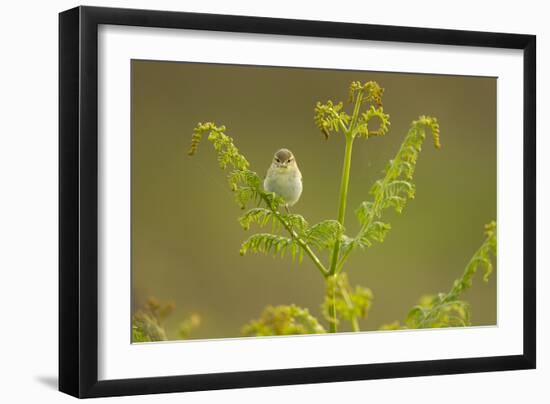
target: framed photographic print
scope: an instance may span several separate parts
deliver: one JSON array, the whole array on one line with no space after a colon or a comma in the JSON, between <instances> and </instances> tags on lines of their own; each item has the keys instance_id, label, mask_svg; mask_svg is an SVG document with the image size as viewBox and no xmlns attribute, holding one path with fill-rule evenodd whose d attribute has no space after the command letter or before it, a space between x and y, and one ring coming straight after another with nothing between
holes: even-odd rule
<instances>
[{"instance_id":1,"label":"framed photographic print","mask_svg":"<svg viewBox=\"0 0 550 404\"><path fill-rule=\"evenodd\" d=\"M80 7L60 13L60 334L59 389L78 398L535 368L535 36L525 35L174 12Z\"/></svg>"}]
</instances>

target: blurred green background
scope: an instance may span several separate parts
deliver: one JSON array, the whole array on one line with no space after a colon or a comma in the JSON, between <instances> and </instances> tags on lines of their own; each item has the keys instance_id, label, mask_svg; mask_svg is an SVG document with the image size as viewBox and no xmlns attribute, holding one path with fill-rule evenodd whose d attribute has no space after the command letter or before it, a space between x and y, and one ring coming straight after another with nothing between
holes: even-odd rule
<instances>
[{"instance_id":1,"label":"blurred green background","mask_svg":"<svg viewBox=\"0 0 550 404\"><path fill-rule=\"evenodd\" d=\"M241 325L259 316L265 305L298 304L321 318L320 307L324 294L324 282L317 270L307 259L300 265L289 260L260 255L239 256L240 242L252 233L242 230L236 219L242 212L235 203L209 142L202 143L197 157L186 156L192 131L197 122L210 121L228 126L227 132L250 162L252 169L264 176L275 151L283 146L293 151L303 175L304 193L292 211L303 214L310 223L336 217L344 142L343 136L335 136L326 141L313 122L313 110L317 101L347 101L349 82L376 80L384 89L384 110L391 115L391 128L386 137L355 140L346 221L347 234L353 234L359 229L353 212L360 202L369 198L368 190L397 150L412 120L423 114L437 117L440 123L442 150L436 151L428 138L419 159L415 176L418 196L407 204L402 216L387 209L384 220L393 226L384 243L353 254L346 266L351 283L371 287L375 299L368 319L361 321L361 329L370 330L395 320L401 320L422 295L448 291L482 241L484 224L496 218L496 78L333 70L182 63L133 60L132 65L132 263L133 310L140 308L149 296L177 305L175 311L166 321L168 338L177 339L177 324L192 313L201 315L201 326L193 332L192 338L239 337ZM496 324L496 273L486 285L477 274L473 288L463 296L471 304L473 325Z\"/></svg>"}]
</instances>

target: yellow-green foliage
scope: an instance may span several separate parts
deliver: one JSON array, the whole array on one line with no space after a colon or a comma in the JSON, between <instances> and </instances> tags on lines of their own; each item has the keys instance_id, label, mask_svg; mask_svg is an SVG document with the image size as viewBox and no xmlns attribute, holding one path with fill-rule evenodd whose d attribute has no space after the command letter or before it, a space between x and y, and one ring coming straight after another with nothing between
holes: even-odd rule
<instances>
[{"instance_id":1,"label":"yellow-green foliage","mask_svg":"<svg viewBox=\"0 0 550 404\"><path fill-rule=\"evenodd\" d=\"M358 285L352 288L349 283L346 272L337 276L329 278L327 285L327 289L334 289L336 293L326 293L325 300L322 305L322 311L325 318L329 323L334 321L339 322L338 318L343 320L352 322L358 319L366 319L373 299L373 294L371 290ZM330 312L334 306L337 316L333 316Z\"/></svg>"},{"instance_id":2,"label":"yellow-green foliage","mask_svg":"<svg viewBox=\"0 0 550 404\"><path fill-rule=\"evenodd\" d=\"M170 302L165 304L159 302L156 298L150 297L147 301L143 308L136 310L132 319L132 342L136 343L141 342L147 342L164 341L168 339L164 324L165 319L172 314L175 308L175 304ZM192 331L200 325L200 316L195 313L188 318L183 320L180 324L180 328L178 333L181 339L187 339Z\"/></svg>"},{"instance_id":3,"label":"yellow-green foliage","mask_svg":"<svg viewBox=\"0 0 550 404\"><path fill-rule=\"evenodd\" d=\"M249 229L252 223L264 226L270 223L275 234L269 233L262 233L254 234L241 244L240 254L244 255L249 252L271 254L284 256L288 252L293 258L298 257L300 261L304 254L308 255L323 274L328 272L312 250L313 247L323 248L334 243L334 238L339 236L332 231L335 226L333 221L325 221L310 227L304 217L300 215L280 212L278 208L284 204L283 199L273 193L267 192L263 189L260 177L254 172L248 169L249 164L245 157L241 154L233 143L233 139L224 133L225 127L216 125L212 123L199 123L194 130L191 146L188 154L193 155L197 152L200 141L205 133L208 133L208 139L213 145L218 156L218 160L222 169L230 168L230 172L227 177L230 188L236 194L236 201L243 210L249 204L253 202L257 205L246 212L238 221L244 229ZM288 233L288 237L278 234L282 229Z\"/></svg>"},{"instance_id":4,"label":"yellow-green foliage","mask_svg":"<svg viewBox=\"0 0 550 404\"><path fill-rule=\"evenodd\" d=\"M201 322L201 318L198 314L194 313L191 316L183 320L180 324L178 330L178 335L180 339L188 339L191 335L193 331L200 326Z\"/></svg>"},{"instance_id":5,"label":"yellow-green foliage","mask_svg":"<svg viewBox=\"0 0 550 404\"><path fill-rule=\"evenodd\" d=\"M357 81L351 83L349 91L349 102L355 104L353 114L350 116L343 110L344 106L343 101L335 104L332 100L328 100L325 104L318 102L315 108L314 122L328 140L332 132L343 132L362 137L366 139L371 136L382 136L386 134L389 129L390 122L389 115L384 113L382 103L382 97L384 90L375 81L370 81L364 84ZM379 121L379 126L377 130L369 130L368 126L374 117ZM366 108L362 113L360 110L361 106Z\"/></svg>"},{"instance_id":6,"label":"yellow-green foliage","mask_svg":"<svg viewBox=\"0 0 550 404\"><path fill-rule=\"evenodd\" d=\"M454 326L465 326L470 325L470 310L467 302L460 300L461 294L472 286L472 278L479 268L484 270L483 278L486 283L493 269L492 258L496 256L496 222L493 221L485 226L485 240L481 246L475 253L467 265L461 277L454 282L453 286L447 294L441 293L437 295L424 297L419 305L415 306L408 314L406 320L406 324L408 328L430 328Z\"/></svg>"},{"instance_id":7,"label":"yellow-green foliage","mask_svg":"<svg viewBox=\"0 0 550 404\"><path fill-rule=\"evenodd\" d=\"M147 313L142 312L138 312L133 316L132 329L132 342L150 342L167 340L166 331L157 321L154 317Z\"/></svg>"},{"instance_id":8,"label":"yellow-green foliage","mask_svg":"<svg viewBox=\"0 0 550 404\"><path fill-rule=\"evenodd\" d=\"M259 319L251 321L242 328L241 332L243 336L260 336L283 335L308 334L317 334L326 333L326 331L314 316L312 316L307 309L301 308L295 305L282 305L274 307L268 305L263 311Z\"/></svg>"},{"instance_id":9,"label":"yellow-green foliage","mask_svg":"<svg viewBox=\"0 0 550 404\"><path fill-rule=\"evenodd\" d=\"M261 177L249 168L250 164L233 143L233 139L225 133L226 128L212 123L199 123L193 133L189 155L196 155L201 138L206 134L213 145L221 168L229 170L227 180L239 206L244 209L253 204L238 220L245 231L255 225L260 228L269 227L271 231L253 234L241 244L240 252L242 256L250 252L290 257L301 262L304 256L309 258L325 279L326 291L322 311L331 331L335 332L340 320L350 321L353 330L359 331L359 319L365 319L373 299L371 290L360 286L351 287L343 270L348 257L357 247L368 248L375 242L383 242L392 225L382 220L383 211L390 207L401 214L408 200L413 199L416 191L413 179L418 158L428 131L432 134L434 148L441 148L439 125L435 117L421 116L412 123L396 155L386 165L383 177L374 183L370 190L371 199L361 203L355 212L361 228L355 236L346 235L344 225L353 143L356 138L366 139L387 134L390 126L389 115L384 112L382 100L384 89L372 81L364 83L353 81L349 89L349 102L352 106L351 113L346 112L343 102L318 102L314 110L314 122L327 139L338 132L346 138L346 145L339 198L339 211L336 219L327 219L311 226L303 215L281 211L284 201L278 195L264 191ZM458 280L449 294L427 297L408 314L407 325L412 328L470 324L467 303L457 300L460 293L471 284L471 277L480 264L485 266L487 277L492 267L490 261L491 248L496 248L496 239L491 239L472 260L462 278ZM283 335L291 333L318 333L323 327L304 309L291 305L266 308L259 319L251 322L243 328L243 335ZM328 251L328 262L322 262L319 251ZM382 327L393 329L400 327L399 323L393 323ZM378 124L372 129L373 119Z\"/></svg>"},{"instance_id":10,"label":"yellow-green foliage","mask_svg":"<svg viewBox=\"0 0 550 404\"><path fill-rule=\"evenodd\" d=\"M363 201L355 212L361 228L355 237L343 240L342 256L338 264L338 271L341 269L351 251L358 246L363 248L371 246L373 241L382 242L391 228L390 224L380 221L384 209L391 207L401 214L408 199L413 199L415 194L415 186L412 181L416 166L417 160L426 136L426 129L430 129L433 137L435 147L439 149L441 147L439 139L439 126L435 118L422 116L417 120L412 122L411 126L395 157L389 161L384 171L384 177L376 181L369 192L373 197L373 201Z\"/></svg>"},{"instance_id":11,"label":"yellow-green foliage","mask_svg":"<svg viewBox=\"0 0 550 404\"><path fill-rule=\"evenodd\" d=\"M162 304L156 299L151 297L147 301L144 307L138 310L134 313L132 325L133 337L133 342L142 342L163 341L168 339L163 324L164 319L171 314L176 306L172 303Z\"/></svg>"},{"instance_id":12,"label":"yellow-green foliage","mask_svg":"<svg viewBox=\"0 0 550 404\"><path fill-rule=\"evenodd\" d=\"M492 260L496 255L497 251L496 228L496 222L493 221L485 226L485 240L469 261L461 277L455 280L450 291L446 293L440 293L436 295L425 295L420 298L419 303L410 310L405 320L405 326L401 327L397 321L391 325L397 324L397 328L437 328L459 326L467 326L471 325L471 316L469 304L465 301L460 299L463 292L472 286L473 277L480 267L483 271L483 279L486 283L493 270ZM384 326L380 329L396 329Z\"/></svg>"},{"instance_id":13,"label":"yellow-green foliage","mask_svg":"<svg viewBox=\"0 0 550 404\"><path fill-rule=\"evenodd\" d=\"M401 325L400 325L399 321L395 321L391 323L384 324L378 329L382 330L397 330L401 329Z\"/></svg>"}]
</instances>

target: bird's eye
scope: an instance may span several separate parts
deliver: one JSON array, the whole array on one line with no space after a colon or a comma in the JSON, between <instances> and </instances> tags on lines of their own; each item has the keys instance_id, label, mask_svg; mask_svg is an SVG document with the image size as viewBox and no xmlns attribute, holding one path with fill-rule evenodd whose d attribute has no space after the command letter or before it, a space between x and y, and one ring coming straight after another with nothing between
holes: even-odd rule
<instances>
[{"instance_id":1,"label":"bird's eye","mask_svg":"<svg viewBox=\"0 0 550 404\"><path fill-rule=\"evenodd\" d=\"M289 158L287 161L290 163L292 160L292 158Z\"/></svg>"},{"instance_id":2,"label":"bird's eye","mask_svg":"<svg viewBox=\"0 0 550 404\"><path fill-rule=\"evenodd\" d=\"M280 163L280 159L279 158L275 158L275 161L279 163Z\"/></svg>"}]
</instances>

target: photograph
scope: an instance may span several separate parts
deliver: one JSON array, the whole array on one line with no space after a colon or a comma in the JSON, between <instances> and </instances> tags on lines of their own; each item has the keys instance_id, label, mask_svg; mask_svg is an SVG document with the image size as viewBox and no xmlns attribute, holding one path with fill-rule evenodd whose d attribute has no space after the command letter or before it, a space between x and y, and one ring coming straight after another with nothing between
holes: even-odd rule
<instances>
[{"instance_id":1,"label":"photograph","mask_svg":"<svg viewBox=\"0 0 550 404\"><path fill-rule=\"evenodd\" d=\"M132 343L363 332L392 332L451 327L497 327L497 77L490 77L189 62L132 59L131 64L131 211Z\"/></svg>"},{"instance_id":2,"label":"photograph","mask_svg":"<svg viewBox=\"0 0 550 404\"><path fill-rule=\"evenodd\" d=\"M543 2L462 2L454 7L437 0L370 2L276 2L203 0L199 2L95 0L86 6L74 1L48 2L31 0L4 4L2 157L2 299L11 305L3 312L0 351L4 403L71 404L80 399L108 399L110 404L302 403L329 404L357 401L434 404L464 404L466 394L477 402L538 402L532 397L548 397L550 374L550 325L545 308L550 306L550 213L550 187L544 185L549 171L550 131L550 78L550 51L550 26Z\"/></svg>"}]
</instances>

